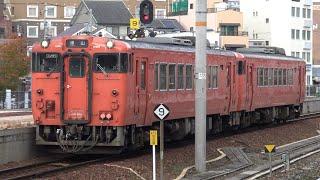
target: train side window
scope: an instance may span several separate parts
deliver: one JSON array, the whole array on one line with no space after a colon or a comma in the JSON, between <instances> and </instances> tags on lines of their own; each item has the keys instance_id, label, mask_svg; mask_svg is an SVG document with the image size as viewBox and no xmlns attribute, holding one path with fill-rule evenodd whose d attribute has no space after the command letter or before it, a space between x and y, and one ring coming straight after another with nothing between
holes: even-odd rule
<instances>
[{"instance_id":1,"label":"train side window","mask_svg":"<svg viewBox=\"0 0 320 180\"><path fill-rule=\"evenodd\" d=\"M257 72L257 76L256 74L257 78L257 86L259 86L259 81L260 77L259 76L260 68L256 68Z\"/></svg>"},{"instance_id":2,"label":"train side window","mask_svg":"<svg viewBox=\"0 0 320 180\"><path fill-rule=\"evenodd\" d=\"M289 69L288 72L288 85L293 85L293 69Z\"/></svg>"},{"instance_id":3,"label":"train side window","mask_svg":"<svg viewBox=\"0 0 320 180\"><path fill-rule=\"evenodd\" d=\"M269 73L268 73L269 75L268 79L269 77L269 86L273 86L274 81L273 76L274 76L273 72L273 68L269 68Z\"/></svg>"},{"instance_id":4,"label":"train side window","mask_svg":"<svg viewBox=\"0 0 320 180\"><path fill-rule=\"evenodd\" d=\"M175 80L176 65L174 64L169 64L169 90L174 90L176 89Z\"/></svg>"},{"instance_id":5,"label":"train side window","mask_svg":"<svg viewBox=\"0 0 320 180\"><path fill-rule=\"evenodd\" d=\"M287 85L287 69L283 69L283 85Z\"/></svg>"},{"instance_id":6,"label":"train side window","mask_svg":"<svg viewBox=\"0 0 320 180\"><path fill-rule=\"evenodd\" d=\"M192 88L192 65L186 65L186 88L187 90L191 90Z\"/></svg>"},{"instance_id":7,"label":"train side window","mask_svg":"<svg viewBox=\"0 0 320 180\"><path fill-rule=\"evenodd\" d=\"M69 63L69 76L75 78L80 77L84 77L85 75L85 60L82 58L70 58Z\"/></svg>"},{"instance_id":8,"label":"train side window","mask_svg":"<svg viewBox=\"0 0 320 180\"><path fill-rule=\"evenodd\" d=\"M158 69L159 65L160 64L156 63L155 66L154 70L155 68L155 75L154 73L155 79L154 81L155 85L155 90L158 91L159 90L158 75Z\"/></svg>"},{"instance_id":9,"label":"train side window","mask_svg":"<svg viewBox=\"0 0 320 180\"><path fill-rule=\"evenodd\" d=\"M183 90L184 88L184 66L183 64L179 64L178 67L178 90Z\"/></svg>"},{"instance_id":10,"label":"train side window","mask_svg":"<svg viewBox=\"0 0 320 180\"><path fill-rule=\"evenodd\" d=\"M237 72L239 75L244 74L245 74L245 63L242 61L238 61L237 63L238 71Z\"/></svg>"},{"instance_id":11,"label":"train side window","mask_svg":"<svg viewBox=\"0 0 320 180\"><path fill-rule=\"evenodd\" d=\"M167 90L167 85L166 87L167 83L167 64L160 64L160 90Z\"/></svg>"},{"instance_id":12,"label":"train side window","mask_svg":"<svg viewBox=\"0 0 320 180\"><path fill-rule=\"evenodd\" d=\"M140 87L141 89L145 89L145 84L146 70L146 63L147 62L143 61L141 63L141 74L140 72L141 78Z\"/></svg>"},{"instance_id":13,"label":"train side window","mask_svg":"<svg viewBox=\"0 0 320 180\"><path fill-rule=\"evenodd\" d=\"M211 89L211 80L212 82L211 73L211 66L208 66L207 69L207 88L210 89Z\"/></svg>"},{"instance_id":14,"label":"train side window","mask_svg":"<svg viewBox=\"0 0 320 180\"><path fill-rule=\"evenodd\" d=\"M268 68L264 68L264 81L263 86L268 86Z\"/></svg>"},{"instance_id":15,"label":"train side window","mask_svg":"<svg viewBox=\"0 0 320 180\"><path fill-rule=\"evenodd\" d=\"M32 56L32 71L35 72L58 72L60 71L59 64L59 58L60 58L59 54L55 53L33 53Z\"/></svg>"},{"instance_id":16,"label":"train side window","mask_svg":"<svg viewBox=\"0 0 320 180\"><path fill-rule=\"evenodd\" d=\"M282 75L282 70L280 67L278 70L278 84L279 86L284 84L282 84L282 78L283 80Z\"/></svg>"},{"instance_id":17,"label":"train side window","mask_svg":"<svg viewBox=\"0 0 320 180\"><path fill-rule=\"evenodd\" d=\"M212 66L212 88L218 88L218 66Z\"/></svg>"},{"instance_id":18,"label":"train side window","mask_svg":"<svg viewBox=\"0 0 320 180\"><path fill-rule=\"evenodd\" d=\"M264 75L263 70L265 68L261 68L260 66L259 71L259 86L263 86L263 79L264 81L263 76Z\"/></svg>"},{"instance_id":19,"label":"train side window","mask_svg":"<svg viewBox=\"0 0 320 180\"><path fill-rule=\"evenodd\" d=\"M274 68L274 86L278 86L278 69L276 68Z\"/></svg>"}]
</instances>

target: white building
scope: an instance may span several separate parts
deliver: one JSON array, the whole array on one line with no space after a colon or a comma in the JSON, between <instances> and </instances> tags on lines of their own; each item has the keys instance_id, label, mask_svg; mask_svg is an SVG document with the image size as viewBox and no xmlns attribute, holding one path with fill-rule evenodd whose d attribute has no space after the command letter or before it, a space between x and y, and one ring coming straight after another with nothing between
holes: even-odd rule
<instances>
[{"instance_id":1,"label":"white building","mask_svg":"<svg viewBox=\"0 0 320 180\"><path fill-rule=\"evenodd\" d=\"M244 30L249 32L249 46L274 46L284 48L286 52L286 55L304 58L307 64L306 73L306 81L307 85L312 84L312 31L312 25L313 13L312 7L313 3L312 0L240 0L240 11L243 12Z\"/></svg>"}]
</instances>

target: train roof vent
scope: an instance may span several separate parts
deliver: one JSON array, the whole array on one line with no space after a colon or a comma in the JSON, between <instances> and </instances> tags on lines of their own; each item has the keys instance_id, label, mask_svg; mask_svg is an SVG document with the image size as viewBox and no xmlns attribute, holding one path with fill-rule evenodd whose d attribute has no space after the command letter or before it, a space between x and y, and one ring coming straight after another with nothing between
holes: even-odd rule
<instances>
[{"instance_id":1,"label":"train roof vent","mask_svg":"<svg viewBox=\"0 0 320 180\"><path fill-rule=\"evenodd\" d=\"M159 44L168 44L179 45L188 46L192 46L192 42L191 41L187 39L183 39L167 37L146 37L144 38L137 38L136 41L141 42L145 42Z\"/></svg>"},{"instance_id":2,"label":"train roof vent","mask_svg":"<svg viewBox=\"0 0 320 180\"><path fill-rule=\"evenodd\" d=\"M236 51L242 53L254 53L271 54L276 54L285 55L285 50L283 48L273 47L255 47L253 48L237 48Z\"/></svg>"}]
</instances>

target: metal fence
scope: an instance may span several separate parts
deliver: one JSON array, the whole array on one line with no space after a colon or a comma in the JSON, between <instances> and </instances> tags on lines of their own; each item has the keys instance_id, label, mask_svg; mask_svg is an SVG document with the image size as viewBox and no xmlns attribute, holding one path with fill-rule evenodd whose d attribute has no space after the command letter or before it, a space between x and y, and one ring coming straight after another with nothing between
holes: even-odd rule
<instances>
[{"instance_id":1,"label":"metal fence","mask_svg":"<svg viewBox=\"0 0 320 180\"><path fill-rule=\"evenodd\" d=\"M8 90L4 91L0 91L0 109L18 109L31 108L31 92L29 91L25 92L21 91L15 91Z\"/></svg>"}]
</instances>

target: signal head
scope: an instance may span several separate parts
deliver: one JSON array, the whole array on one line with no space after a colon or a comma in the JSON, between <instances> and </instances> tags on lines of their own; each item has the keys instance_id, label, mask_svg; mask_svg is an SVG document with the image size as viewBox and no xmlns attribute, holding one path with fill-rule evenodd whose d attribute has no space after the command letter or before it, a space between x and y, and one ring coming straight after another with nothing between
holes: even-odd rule
<instances>
[{"instance_id":1,"label":"signal head","mask_svg":"<svg viewBox=\"0 0 320 180\"><path fill-rule=\"evenodd\" d=\"M141 23L146 24L150 24L153 20L153 6L152 2L148 0L145 0L140 3L140 19Z\"/></svg>"}]
</instances>

